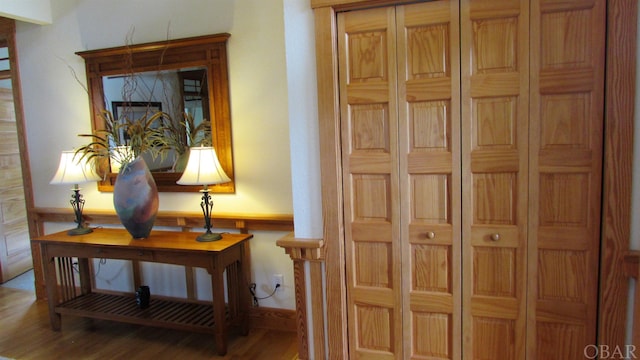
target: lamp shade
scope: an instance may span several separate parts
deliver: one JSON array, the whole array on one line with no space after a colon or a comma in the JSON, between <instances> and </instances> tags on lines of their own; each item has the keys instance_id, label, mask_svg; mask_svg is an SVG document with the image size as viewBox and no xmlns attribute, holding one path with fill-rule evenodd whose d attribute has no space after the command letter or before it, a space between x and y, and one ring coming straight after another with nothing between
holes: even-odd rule
<instances>
[{"instance_id":1,"label":"lamp shade","mask_svg":"<svg viewBox=\"0 0 640 360\"><path fill-rule=\"evenodd\" d=\"M51 181L50 184L77 184L100 180L100 177L95 172L90 163L88 162L86 156L85 158L73 151L63 151L61 155L58 169Z\"/></svg>"},{"instance_id":2,"label":"lamp shade","mask_svg":"<svg viewBox=\"0 0 640 360\"><path fill-rule=\"evenodd\" d=\"M213 147L191 147L187 165L181 177L176 183L180 185L206 185L223 183L231 181L222 168Z\"/></svg>"}]
</instances>

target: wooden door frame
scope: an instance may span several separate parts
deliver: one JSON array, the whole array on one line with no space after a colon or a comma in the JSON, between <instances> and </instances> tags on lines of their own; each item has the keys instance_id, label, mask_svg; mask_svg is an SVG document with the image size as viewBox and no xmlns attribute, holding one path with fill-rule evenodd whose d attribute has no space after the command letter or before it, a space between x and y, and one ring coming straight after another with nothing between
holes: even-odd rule
<instances>
[{"instance_id":1,"label":"wooden door frame","mask_svg":"<svg viewBox=\"0 0 640 360\"><path fill-rule=\"evenodd\" d=\"M605 112L602 207L599 298L598 315L598 342L612 347L625 345L626 317L628 294L628 279L623 270L624 256L629 252L631 223L631 202L632 182L634 117L635 113L637 31L638 2L625 0L607 0L607 37L605 77Z\"/></svg>"},{"instance_id":2,"label":"wooden door frame","mask_svg":"<svg viewBox=\"0 0 640 360\"><path fill-rule=\"evenodd\" d=\"M608 0L605 100L605 129L603 169L603 198L601 240L601 253L598 319L598 343L611 346L624 346L625 338L628 280L623 271L624 255L629 251L633 150L633 138L635 97L637 1L619 0ZM340 134L339 92L337 54L337 35L336 12L348 9L360 9L374 6L403 4L408 1L376 0L311 0L311 6L314 12L315 26L318 103L323 219L324 223L323 234L326 245L326 279L327 323L328 354L330 359L349 358L347 322L344 234L344 228Z\"/></svg>"},{"instance_id":3,"label":"wooden door frame","mask_svg":"<svg viewBox=\"0 0 640 360\"><path fill-rule=\"evenodd\" d=\"M0 41L6 44L9 52L9 64L12 87L15 112L15 117L19 151L21 160L22 182L27 212L27 219L30 238L37 235L36 227L29 210L34 207L34 201L30 166L24 117L21 87L16 40L16 23L14 19L0 17ZM31 252L33 255L33 246Z\"/></svg>"}]
</instances>

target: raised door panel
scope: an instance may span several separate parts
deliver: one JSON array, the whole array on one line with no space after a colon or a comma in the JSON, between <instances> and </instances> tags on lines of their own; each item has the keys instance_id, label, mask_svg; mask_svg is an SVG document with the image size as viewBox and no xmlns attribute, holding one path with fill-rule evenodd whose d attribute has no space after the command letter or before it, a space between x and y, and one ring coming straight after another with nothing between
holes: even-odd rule
<instances>
[{"instance_id":1,"label":"raised door panel","mask_svg":"<svg viewBox=\"0 0 640 360\"><path fill-rule=\"evenodd\" d=\"M465 0L461 2L462 96L462 189L463 294L462 298L463 328L463 358L478 359L525 359L526 321L526 292L528 189L528 57L529 11L528 1L483 1Z\"/></svg>"},{"instance_id":2,"label":"raised door panel","mask_svg":"<svg viewBox=\"0 0 640 360\"><path fill-rule=\"evenodd\" d=\"M399 230L399 207L397 138L398 130L397 109L395 12L395 8L379 8L370 10L340 13L338 17L338 46L340 73L340 97L345 225L345 242L347 275L349 344L353 358L380 359L402 359L402 327L401 262Z\"/></svg>"},{"instance_id":3,"label":"raised door panel","mask_svg":"<svg viewBox=\"0 0 640 360\"><path fill-rule=\"evenodd\" d=\"M438 1L397 7L398 101L402 252L404 339L404 359L459 359L461 342L460 239L460 166L459 18L457 1Z\"/></svg>"},{"instance_id":4,"label":"raised door panel","mask_svg":"<svg viewBox=\"0 0 640 360\"><path fill-rule=\"evenodd\" d=\"M21 163L12 89L0 89L0 222L0 283L5 282L26 271L32 267L31 249L22 176Z\"/></svg>"},{"instance_id":5,"label":"raised door panel","mask_svg":"<svg viewBox=\"0 0 640 360\"><path fill-rule=\"evenodd\" d=\"M605 0L591 0L564 2L534 0L532 4L532 29L531 54L532 58L531 87L531 213L529 251L529 319L535 323L529 334L530 355L546 359L563 359L581 356L585 346L596 343L597 290L600 229L602 134L603 130L603 100L605 23L606 4Z\"/></svg>"}]
</instances>

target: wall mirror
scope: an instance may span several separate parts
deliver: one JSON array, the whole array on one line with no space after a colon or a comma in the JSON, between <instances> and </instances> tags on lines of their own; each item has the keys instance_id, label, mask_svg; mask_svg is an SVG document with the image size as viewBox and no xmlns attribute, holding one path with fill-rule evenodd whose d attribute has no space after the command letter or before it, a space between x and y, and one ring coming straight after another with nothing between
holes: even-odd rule
<instances>
[{"instance_id":1,"label":"wall mirror","mask_svg":"<svg viewBox=\"0 0 640 360\"><path fill-rule=\"evenodd\" d=\"M231 123L226 46L229 33L181 39L78 52L85 61L93 131L106 128L103 113L106 109L117 119L125 115L132 118L159 111L166 113L169 119L177 125L181 122L190 124L182 127L183 132L180 137L186 146L207 145L214 146L220 162L232 182L210 186L211 191L218 193L234 193L235 189L231 135ZM184 186L175 184L181 175L180 154L173 149L163 158L144 157L154 177L159 191L172 192L197 191L200 186ZM106 175L105 180L98 183L99 191L112 191L117 174L105 158L99 165L100 172ZM189 135L185 129L199 129Z\"/></svg>"}]
</instances>

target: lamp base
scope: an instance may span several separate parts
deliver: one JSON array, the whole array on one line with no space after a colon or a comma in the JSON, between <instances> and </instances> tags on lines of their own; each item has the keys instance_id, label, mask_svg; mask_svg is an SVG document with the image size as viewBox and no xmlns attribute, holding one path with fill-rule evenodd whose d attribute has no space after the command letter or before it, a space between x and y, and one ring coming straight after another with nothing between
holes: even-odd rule
<instances>
[{"instance_id":1,"label":"lamp base","mask_svg":"<svg viewBox=\"0 0 640 360\"><path fill-rule=\"evenodd\" d=\"M199 242L205 242L216 241L222 239L222 235L218 233L206 233L198 236L196 239Z\"/></svg>"},{"instance_id":2,"label":"lamp base","mask_svg":"<svg viewBox=\"0 0 640 360\"><path fill-rule=\"evenodd\" d=\"M87 227L77 227L79 228L75 228L68 231L67 234L72 236L77 235L82 235L87 234L93 232L93 231L91 228Z\"/></svg>"}]
</instances>

